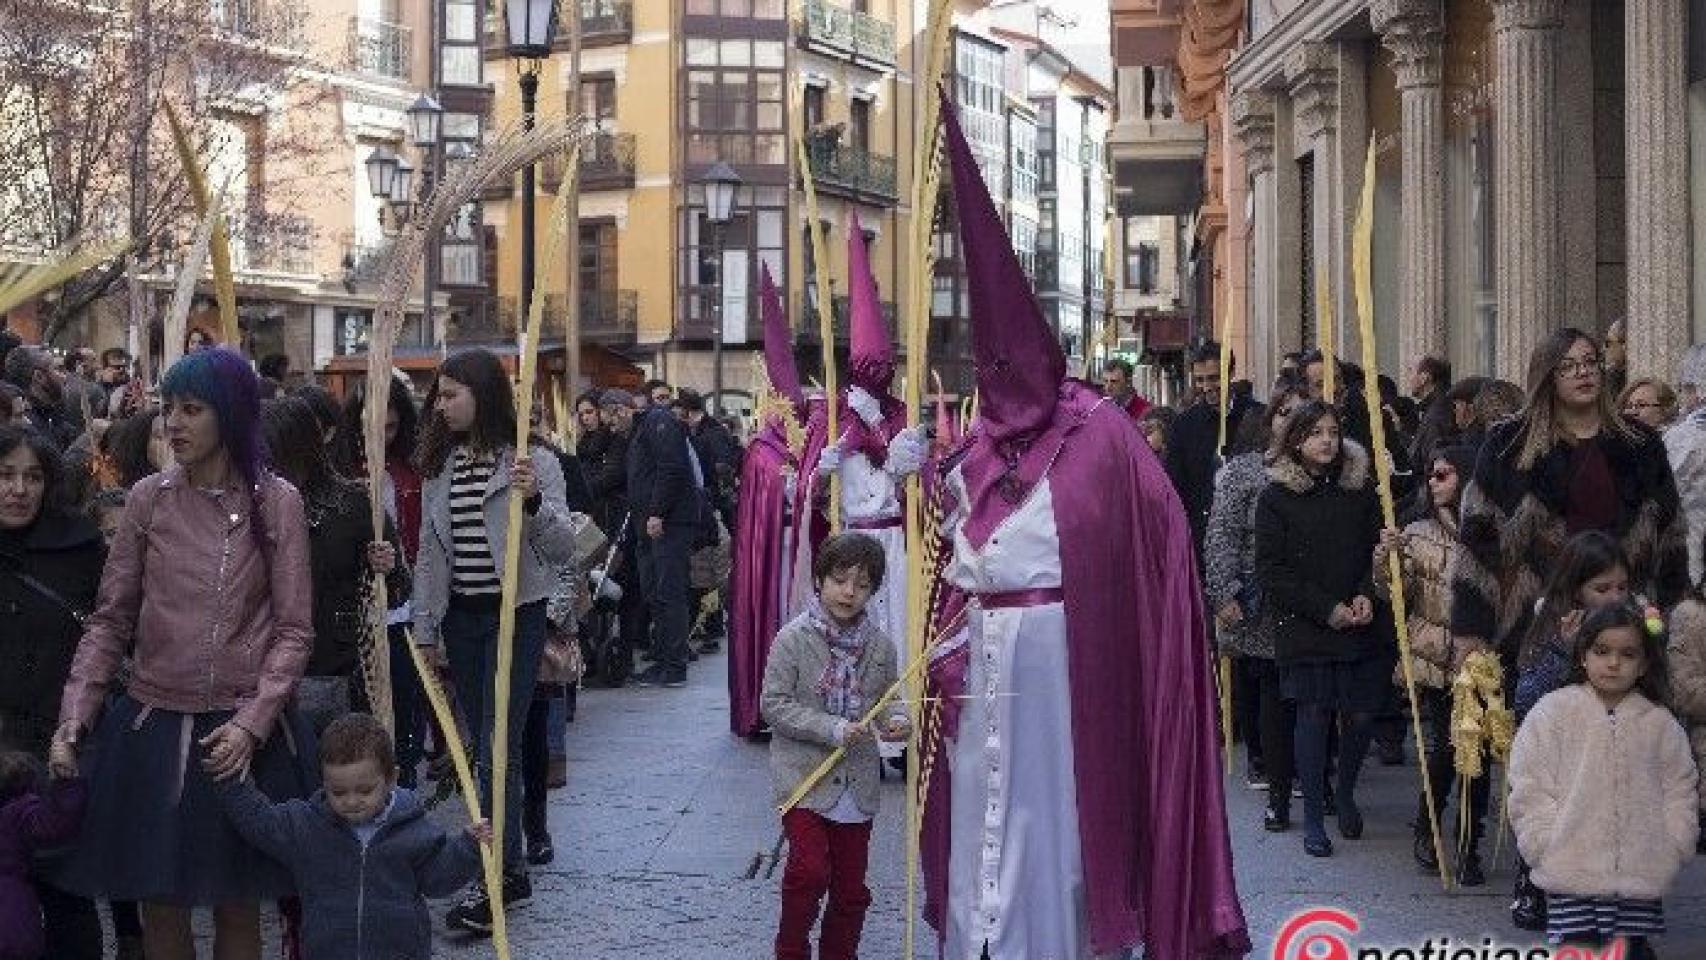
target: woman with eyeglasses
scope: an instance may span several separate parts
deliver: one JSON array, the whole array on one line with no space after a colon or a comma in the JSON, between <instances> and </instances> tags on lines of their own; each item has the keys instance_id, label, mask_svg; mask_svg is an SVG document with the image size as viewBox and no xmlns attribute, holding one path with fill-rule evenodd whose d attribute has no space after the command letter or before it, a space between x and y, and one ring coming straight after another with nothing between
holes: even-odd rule
<instances>
[{"instance_id":1,"label":"woman with eyeglasses","mask_svg":"<svg viewBox=\"0 0 1706 960\"><path fill-rule=\"evenodd\" d=\"M1514 679L1516 656L1539 596L1567 539L1589 529L1607 533L1619 541L1630 559L1630 588L1667 610L1680 601L1688 588L1687 530L1671 469L1660 438L1648 426L1622 415L1607 384L1605 359L1594 337L1576 328L1563 328L1536 346L1527 371L1527 402L1519 415L1490 426L1462 501L1459 536L1462 546L1452 579L1451 630L1455 643L1453 667L1475 649L1496 649L1505 665L1507 688ZM1532 910L1513 910L1513 921L1526 929L1543 928L1544 916ZM1535 902L1519 889L1518 905Z\"/></svg>"},{"instance_id":2,"label":"woman with eyeglasses","mask_svg":"<svg viewBox=\"0 0 1706 960\"><path fill-rule=\"evenodd\" d=\"M1668 384L1658 378L1644 377L1631 382L1622 392L1618 400L1618 406L1624 416L1638 421L1652 430L1661 433L1677 421L1678 413L1678 401L1676 393Z\"/></svg>"}]
</instances>

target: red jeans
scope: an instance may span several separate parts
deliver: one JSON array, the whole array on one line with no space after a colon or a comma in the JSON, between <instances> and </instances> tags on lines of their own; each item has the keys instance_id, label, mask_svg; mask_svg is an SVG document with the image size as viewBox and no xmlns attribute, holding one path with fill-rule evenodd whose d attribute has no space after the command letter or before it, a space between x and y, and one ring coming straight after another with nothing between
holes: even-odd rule
<instances>
[{"instance_id":1,"label":"red jeans","mask_svg":"<svg viewBox=\"0 0 1706 960\"><path fill-rule=\"evenodd\" d=\"M782 818L788 845L788 857L781 886L782 908L776 944L776 960L811 960L810 934L818 919L820 904L828 893L820 940L819 960L856 960L863 920L872 898L865 882L872 823L839 824L805 808L794 808Z\"/></svg>"}]
</instances>

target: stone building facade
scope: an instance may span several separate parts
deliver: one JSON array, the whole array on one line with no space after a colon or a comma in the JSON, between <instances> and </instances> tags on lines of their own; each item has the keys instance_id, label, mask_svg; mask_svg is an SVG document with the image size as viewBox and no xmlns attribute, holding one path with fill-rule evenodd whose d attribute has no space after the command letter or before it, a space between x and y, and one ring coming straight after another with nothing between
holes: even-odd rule
<instances>
[{"instance_id":1,"label":"stone building facade","mask_svg":"<svg viewBox=\"0 0 1706 960\"><path fill-rule=\"evenodd\" d=\"M1318 344L1321 320L1332 316L1342 353L1359 350L1349 250L1369 142L1376 151L1374 274L1376 344L1382 372L1397 373L1428 353L1448 357L1460 373L1491 373L1522 382L1530 349L1550 330L1568 324L1597 332L1627 317L1631 374L1671 375L1684 348L1698 338L1693 292L1703 276L1688 138L1706 123L1706 97L1694 79L1706 76L1706 59L1688 26L1706 16L1701 0L1260 0L1247 6L1218 73L1199 69L1186 97L1216 82L1250 198L1240 214L1249 222L1246 320L1257 361ZM1187 82L1191 63L1215 63L1190 30L1179 41ZM1194 7L1225 9L1226 0L1185 0L1187 21Z\"/></svg>"}]
</instances>

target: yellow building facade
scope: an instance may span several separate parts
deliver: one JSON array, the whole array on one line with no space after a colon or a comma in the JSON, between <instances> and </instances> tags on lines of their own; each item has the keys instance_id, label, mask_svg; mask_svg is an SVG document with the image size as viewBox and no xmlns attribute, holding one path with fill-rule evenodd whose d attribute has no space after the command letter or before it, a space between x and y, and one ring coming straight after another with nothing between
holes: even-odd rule
<instances>
[{"instance_id":1,"label":"yellow building facade","mask_svg":"<svg viewBox=\"0 0 1706 960\"><path fill-rule=\"evenodd\" d=\"M714 380L712 338L721 309L725 340L722 377L729 410L747 408L762 344L758 300L760 268L766 266L785 291L803 375L821 371L815 285L796 142L803 136L815 179L841 338L845 336L847 236L857 213L884 302L906 298L908 221L918 92L912 79L923 69L913 0L845 0L863 9L822 0L581 0L580 103L569 103L574 72L566 23L553 56L542 65L537 103L540 117L584 116L596 132L581 152L578 241L537 268L537 283L547 296L548 336L559 335L569 304L570 270L579 276L578 310L583 340L609 347L670 382L708 392ZM490 192L483 207L489 275L501 318L513 318L520 285L521 199L513 185ZM503 58L501 24L490 22L486 47L487 76L495 91L488 130L503 130L521 114L515 63ZM718 162L727 163L742 178L732 221L720 230L706 219L701 178ZM549 207L564 179L561 160L538 171L536 250L543 251Z\"/></svg>"}]
</instances>

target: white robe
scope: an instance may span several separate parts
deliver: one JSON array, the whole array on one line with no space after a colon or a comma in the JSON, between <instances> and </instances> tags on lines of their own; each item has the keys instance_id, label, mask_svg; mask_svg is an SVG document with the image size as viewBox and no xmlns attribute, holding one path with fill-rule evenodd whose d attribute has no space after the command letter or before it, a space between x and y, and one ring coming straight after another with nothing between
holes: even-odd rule
<instances>
[{"instance_id":1,"label":"white robe","mask_svg":"<svg viewBox=\"0 0 1706 960\"><path fill-rule=\"evenodd\" d=\"M957 737L950 745L952 795L944 960L980 960L987 943L989 960L1092 960L1078 823L1065 612L1060 602L986 611L974 600L968 611L969 670ZM973 547L959 526L960 513L949 519L955 553L946 571L947 580L975 595L1062 587L1062 572L1051 490L1046 478L981 547ZM948 479L960 503L967 503L963 478L957 469Z\"/></svg>"}]
</instances>

